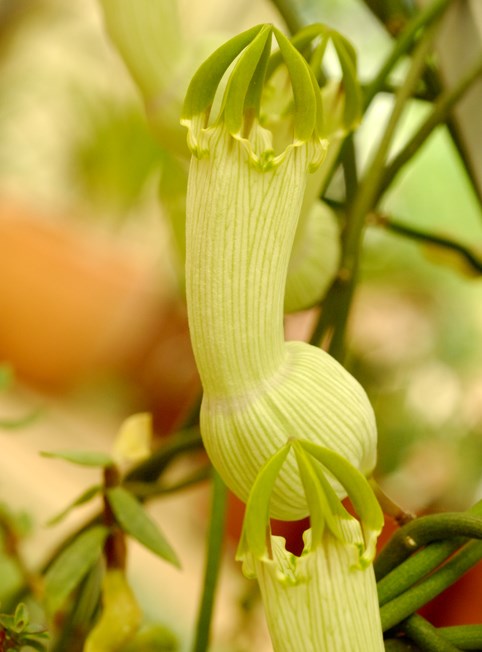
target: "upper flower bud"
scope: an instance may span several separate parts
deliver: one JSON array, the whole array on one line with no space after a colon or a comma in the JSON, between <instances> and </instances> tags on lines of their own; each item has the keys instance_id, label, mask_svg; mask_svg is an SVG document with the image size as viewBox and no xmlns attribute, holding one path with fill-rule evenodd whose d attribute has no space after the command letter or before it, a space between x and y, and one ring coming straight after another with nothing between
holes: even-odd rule
<instances>
[{"instance_id":1,"label":"upper flower bud","mask_svg":"<svg viewBox=\"0 0 482 652\"><path fill-rule=\"evenodd\" d=\"M312 145L310 167L317 168L323 159L326 143L322 135L323 120L320 90L313 72L302 55L284 35L272 25L259 25L233 38L213 53L201 66L193 78L187 92L181 121L188 129L188 143L193 153L199 157L208 153L209 131L223 123L230 135L245 146L252 163L263 170L281 163L287 150L308 143ZM292 124L291 142L282 143L278 152L275 132L269 129L269 117L262 114L262 101L267 83L280 63L284 64L291 86L293 103L289 113ZM274 35L280 49L271 56L272 39ZM228 76L222 97L219 96L227 72Z\"/></svg>"}]
</instances>

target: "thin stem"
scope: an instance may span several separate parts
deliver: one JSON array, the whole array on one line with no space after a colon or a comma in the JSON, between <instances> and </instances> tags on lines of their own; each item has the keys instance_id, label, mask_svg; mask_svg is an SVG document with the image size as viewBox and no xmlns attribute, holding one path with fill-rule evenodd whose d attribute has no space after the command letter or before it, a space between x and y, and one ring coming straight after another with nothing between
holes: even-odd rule
<instances>
[{"instance_id":1,"label":"thin stem","mask_svg":"<svg viewBox=\"0 0 482 652\"><path fill-rule=\"evenodd\" d=\"M449 91L444 92L434 104L432 111L416 132L404 147L394 158L383 172L383 177L380 184L378 192L379 198L392 182L402 168L413 156L425 142L437 126L446 121L452 109L461 98L482 73L482 57L479 57L476 62L462 78L456 86Z\"/></svg>"},{"instance_id":2,"label":"thin stem","mask_svg":"<svg viewBox=\"0 0 482 652\"><path fill-rule=\"evenodd\" d=\"M396 40L390 53L372 82L366 87L364 99L364 106L366 110L377 93L383 90L388 76L396 64L402 56L407 54L423 28L434 22L445 10L453 0L437 0L418 13L407 25L400 35Z\"/></svg>"},{"instance_id":3,"label":"thin stem","mask_svg":"<svg viewBox=\"0 0 482 652\"><path fill-rule=\"evenodd\" d=\"M482 541L475 541L467 544L440 569L417 585L381 607L380 612L383 631L390 629L412 614L452 584L482 558Z\"/></svg>"},{"instance_id":4,"label":"thin stem","mask_svg":"<svg viewBox=\"0 0 482 652\"><path fill-rule=\"evenodd\" d=\"M407 559L393 570L378 581L377 588L380 607L386 604L403 593L440 566L456 551L467 541L461 538L458 538L453 540L434 543Z\"/></svg>"},{"instance_id":5,"label":"thin stem","mask_svg":"<svg viewBox=\"0 0 482 652\"><path fill-rule=\"evenodd\" d=\"M399 526L403 526L417 518L415 514L406 510L396 503L386 494L384 492L373 477L369 479L369 483L372 488L384 514L392 517Z\"/></svg>"},{"instance_id":6,"label":"thin stem","mask_svg":"<svg viewBox=\"0 0 482 652\"><path fill-rule=\"evenodd\" d=\"M141 500L146 500L158 496L174 493L193 486L210 478L211 476L211 465L207 464L192 472L181 480L169 485L162 484L161 482L129 482L124 484L125 488L130 491Z\"/></svg>"},{"instance_id":7,"label":"thin stem","mask_svg":"<svg viewBox=\"0 0 482 652\"><path fill-rule=\"evenodd\" d=\"M196 652L205 652L208 648L215 595L220 566L224 529L227 493L226 487L217 472L213 468L213 488L210 526L208 536L208 544L205 569L203 593L198 615L195 641L192 650Z\"/></svg>"},{"instance_id":8,"label":"thin stem","mask_svg":"<svg viewBox=\"0 0 482 652\"><path fill-rule=\"evenodd\" d=\"M349 204L352 202L356 194L358 187L358 174L355 149L353 138L353 134L349 134L343 144L340 156L344 175L346 199Z\"/></svg>"},{"instance_id":9,"label":"thin stem","mask_svg":"<svg viewBox=\"0 0 482 652\"><path fill-rule=\"evenodd\" d=\"M327 296L323 310L322 323L317 326L315 334L320 340L326 332L331 331L331 342L328 350L336 358L341 359L348 315L356 281L360 251L360 245L366 219L380 195L379 188L383 173L385 163L393 137L401 116L425 66L426 58L432 46L433 28L427 30L417 47L413 56L410 68L403 84L398 90L392 112L375 155L370 165L368 166L353 202L349 209L343 244L343 253L339 276Z\"/></svg>"},{"instance_id":10,"label":"thin stem","mask_svg":"<svg viewBox=\"0 0 482 652\"><path fill-rule=\"evenodd\" d=\"M473 524L478 532L482 508L482 501L479 501L465 513L433 515L415 519L396 532L378 556L374 564L377 580L381 579L405 560L420 547L436 539L444 539L450 536L457 537L463 536L467 529L457 530L461 523L460 516L465 523L470 523L469 528ZM469 521L465 521L465 517L469 517ZM472 533L466 536L473 536ZM476 521L471 520L475 517Z\"/></svg>"},{"instance_id":11,"label":"thin stem","mask_svg":"<svg viewBox=\"0 0 482 652\"><path fill-rule=\"evenodd\" d=\"M385 648L385 652L420 652L420 648L414 646L412 642L406 639L399 639L393 638L391 639L386 639L384 642Z\"/></svg>"},{"instance_id":12,"label":"thin stem","mask_svg":"<svg viewBox=\"0 0 482 652\"><path fill-rule=\"evenodd\" d=\"M458 648L462 650L476 650L480 651L482 648L482 625L464 625L460 626L443 627L438 630L440 634Z\"/></svg>"},{"instance_id":13,"label":"thin stem","mask_svg":"<svg viewBox=\"0 0 482 652\"><path fill-rule=\"evenodd\" d=\"M390 231L410 238L419 241L431 244L453 251L461 256L476 274L482 274L482 259L478 258L471 250L460 243L454 241L446 237L431 233L422 230L405 224L383 213L373 213L372 217L374 225L383 227Z\"/></svg>"},{"instance_id":14,"label":"thin stem","mask_svg":"<svg viewBox=\"0 0 482 652\"><path fill-rule=\"evenodd\" d=\"M439 631L421 616L414 614L400 625L403 630L424 652L457 652L458 648L442 636Z\"/></svg>"}]
</instances>

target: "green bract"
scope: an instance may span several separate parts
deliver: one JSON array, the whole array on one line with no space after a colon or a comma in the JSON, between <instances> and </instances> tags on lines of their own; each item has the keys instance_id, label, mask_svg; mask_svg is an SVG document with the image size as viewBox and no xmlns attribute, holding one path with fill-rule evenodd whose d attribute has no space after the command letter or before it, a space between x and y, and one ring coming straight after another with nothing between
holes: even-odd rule
<instances>
[{"instance_id":1,"label":"green bract","mask_svg":"<svg viewBox=\"0 0 482 652\"><path fill-rule=\"evenodd\" d=\"M186 249L186 287L192 343L204 390L201 418L201 430L206 449L224 481L245 502L261 466L293 436L336 450L365 474L375 465L376 433L373 411L362 388L338 363L321 350L301 342L283 342L283 303L288 265L309 172L321 165L325 148L321 94L311 67L298 50L270 25L255 27L227 42L199 68L188 90L182 120L189 130L188 141L194 155L190 167L187 202ZM283 519L296 519L307 515L308 507L293 451L289 453L276 484L270 506L271 515ZM263 115L263 99L267 84L275 79L270 57L275 57L276 71L291 81L292 105L284 120L282 145L270 123L277 124L279 116ZM273 33L279 45L279 53L270 54ZM342 487L333 480L335 491L344 496Z\"/></svg>"}]
</instances>

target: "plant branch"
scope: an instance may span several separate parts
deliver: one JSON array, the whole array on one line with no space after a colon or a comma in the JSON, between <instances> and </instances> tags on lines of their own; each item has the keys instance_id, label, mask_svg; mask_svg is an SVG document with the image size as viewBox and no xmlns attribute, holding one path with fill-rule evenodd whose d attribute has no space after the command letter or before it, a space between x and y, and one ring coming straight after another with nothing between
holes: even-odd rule
<instances>
[{"instance_id":1,"label":"plant branch","mask_svg":"<svg viewBox=\"0 0 482 652\"><path fill-rule=\"evenodd\" d=\"M458 648L464 650L482 650L482 625L463 625L461 626L457 626L443 627L438 630L440 634Z\"/></svg>"},{"instance_id":2,"label":"plant branch","mask_svg":"<svg viewBox=\"0 0 482 652\"><path fill-rule=\"evenodd\" d=\"M380 612L383 631L390 629L412 614L429 601L442 592L472 567L482 559L482 541L472 541L459 550L444 566L412 588L381 607Z\"/></svg>"},{"instance_id":3,"label":"plant branch","mask_svg":"<svg viewBox=\"0 0 482 652\"><path fill-rule=\"evenodd\" d=\"M343 354L345 330L357 275L362 237L367 215L372 211L380 194L379 189L387 156L400 118L425 66L426 58L432 46L434 28L430 27L418 44L413 56L410 68L403 84L397 92L393 109L379 145L371 162L368 166L352 203L348 208L346 227L343 236L343 252L339 275L326 297L321 318L311 339L312 343L317 344L328 333L331 338L328 348L331 355L340 360Z\"/></svg>"},{"instance_id":4,"label":"plant branch","mask_svg":"<svg viewBox=\"0 0 482 652\"><path fill-rule=\"evenodd\" d=\"M473 536L466 527L465 523L470 523L468 527L474 526L477 533L481 521L482 513L482 501L479 501L465 513L432 515L418 518L411 521L397 531L380 553L374 563L377 579L380 580L404 561L420 547L437 539L445 539L449 537L466 536L463 532L469 532L468 536ZM463 529L457 529L460 525ZM465 517L469 517L466 522Z\"/></svg>"},{"instance_id":5,"label":"plant branch","mask_svg":"<svg viewBox=\"0 0 482 652\"><path fill-rule=\"evenodd\" d=\"M454 646L451 642L444 638L436 628L418 614L415 614L400 624L400 628L424 651L429 652L458 652L459 648Z\"/></svg>"},{"instance_id":6,"label":"plant branch","mask_svg":"<svg viewBox=\"0 0 482 652\"><path fill-rule=\"evenodd\" d=\"M427 232L407 225L383 213L373 213L371 217L374 225L379 226L395 233L408 237L412 239L441 247L453 251L461 256L465 261L473 270L476 274L482 274L482 259L478 257L467 247L446 237Z\"/></svg>"},{"instance_id":7,"label":"plant branch","mask_svg":"<svg viewBox=\"0 0 482 652\"><path fill-rule=\"evenodd\" d=\"M432 111L416 132L408 142L389 164L383 173L383 177L379 187L379 198L392 182L404 165L409 161L425 142L437 126L446 121L451 111L455 105L482 73L482 57L479 57L475 63L453 89L444 92L434 104Z\"/></svg>"},{"instance_id":8,"label":"plant branch","mask_svg":"<svg viewBox=\"0 0 482 652\"><path fill-rule=\"evenodd\" d=\"M402 56L407 54L410 50L418 37L422 29L433 23L446 9L453 0L437 0L415 15L396 40L391 51L373 80L365 89L364 106L366 110L377 93L383 90L388 76Z\"/></svg>"}]
</instances>

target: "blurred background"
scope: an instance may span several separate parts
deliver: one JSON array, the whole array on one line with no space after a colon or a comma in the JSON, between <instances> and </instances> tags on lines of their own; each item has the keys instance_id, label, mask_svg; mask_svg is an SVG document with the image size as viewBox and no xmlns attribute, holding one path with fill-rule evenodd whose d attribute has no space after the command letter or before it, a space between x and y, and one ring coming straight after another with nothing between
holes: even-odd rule
<instances>
[{"instance_id":1,"label":"blurred background","mask_svg":"<svg viewBox=\"0 0 482 652\"><path fill-rule=\"evenodd\" d=\"M100 6L93 0L0 0L0 361L13 370L15 383L0 395L0 419L6 424L35 410L37 417L20 429L0 429L0 501L30 513L35 526L25 548L33 566L75 522L74 518L58 529L47 529L44 523L95 478L95 472L67 469L60 463L38 457L39 450L62 448L108 450L123 419L134 412L151 411L158 438L177 430L198 402L200 387L190 349L184 302L179 230L169 217L178 198L171 185L172 153L149 125L142 97L105 31ZM460 264L460 258L373 225L365 233L361 280L350 321L348 367L366 388L376 411L379 430L379 461L376 475L385 490L406 508L418 512L465 509L482 495L482 279ZM460 242L482 258L482 210L446 128L439 128L402 174L384 201L383 210L407 224ZM209 487L202 486L158 502L152 508L184 563L182 575L137 549L132 550L132 579L146 612L167 622L187 646L200 590ZM232 501L229 518L230 548L224 571L214 650L261 650L268 642L251 583L244 581L231 559L239 526L239 507ZM192 3L180 1L180 22L187 42L204 42L192 69L225 37L261 21L283 22L268 0L233 4L220 0ZM347 35L358 49L361 80L370 80L390 48L392 38L361 0L324 0L316 17ZM372 105L355 139L361 166L379 139L392 96L381 94ZM308 313L287 317L288 337L307 338L315 315ZM395 147L399 146L426 113L424 101L413 101ZM184 75L174 91L181 101L187 80Z\"/></svg>"}]
</instances>

